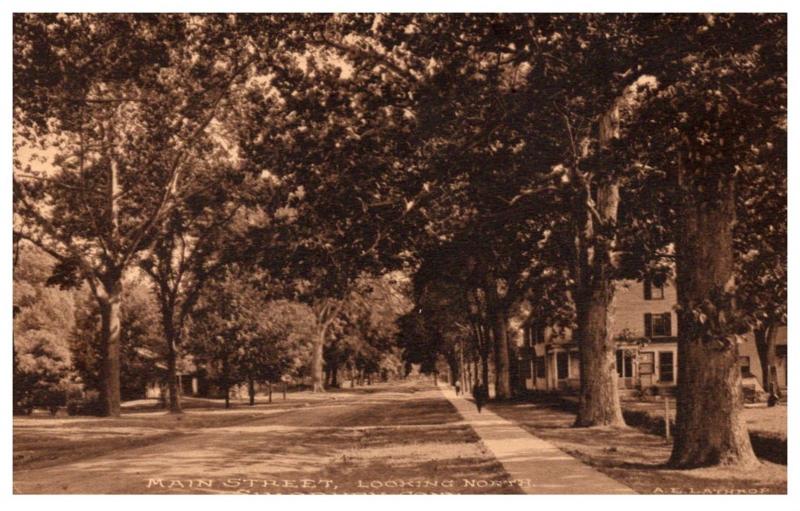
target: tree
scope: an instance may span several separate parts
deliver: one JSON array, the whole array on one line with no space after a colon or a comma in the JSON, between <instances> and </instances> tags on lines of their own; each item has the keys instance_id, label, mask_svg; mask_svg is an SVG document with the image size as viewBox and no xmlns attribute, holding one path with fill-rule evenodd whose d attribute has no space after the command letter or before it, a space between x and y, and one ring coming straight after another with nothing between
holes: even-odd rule
<instances>
[{"instance_id":1,"label":"tree","mask_svg":"<svg viewBox=\"0 0 800 511\"><path fill-rule=\"evenodd\" d=\"M231 89L240 83L260 52L269 52L269 41L253 45L253 38L238 28L236 16L57 14L19 14L14 16L15 231L57 259L62 282L86 281L99 307L102 320L102 402L106 416L120 414L119 337L123 274L158 237L159 229L194 178L188 155L199 147L220 144L213 134L219 113L225 109ZM53 157L41 166L35 156L36 148ZM260 20L264 34L270 34L269 19Z\"/></svg>"},{"instance_id":2,"label":"tree","mask_svg":"<svg viewBox=\"0 0 800 511\"><path fill-rule=\"evenodd\" d=\"M303 301L314 310L317 333L312 358L312 377L314 391L324 391L324 351L330 332L358 278L365 273L379 275L400 265L402 226L397 220L404 212L403 202L397 197L384 197L385 190L393 190L387 183L393 179L395 155L405 151L406 141L402 135L408 123L402 110L387 108L381 97L399 97L404 95L398 83L387 79L365 61L338 58L325 48L331 45L313 38L315 23L327 24L330 17L315 17L307 20L303 31L305 45L285 55L280 65L275 65L268 83L254 83L239 135L242 152L250 169L273 176L288 192L288 200L276 214L281 217L285 227L254 233L254 244L265 247L261 263L271 278L284 283L286 296ZM345 77L345 62L354 69ZM338 32L336 38L343 38L347 32Z\"/></svg>"},{"instance_id":3,"label":"tree","mask_svg":"<svg viewBox=\"0 0 800 511\"><path fill-rule=\"evenodd\" d=\"M423 373L435 373L440 357L446 361L453 379L463 378L464 364L481 357L485 369L484 382L488 381L489 352L492 344L487 335L489 324L484 320L476 319L477 314L473 309L473 293L479 294L483 283L475 283L465 263L469 256L462 245L455 243L446 243L421 255L421 261L413 276L413 309L398 319L398 343L403 350L403 358L406 364L420 364ZM481 336L474 328L481 329Z\"/></svg>"},{"instance_id":4,"label":"tree","mask_svg":"<svg viewBox=\"0 0 800 511\"><path fill-rule=\"evenodd\" d=\"M17 249L14 262L14 276L13 297L15 309L14 318L13 361L13 403L14 413L29 412L33 407L40 406L53 409L65 404L67 389L74 379L68 339L64 334L72 329L74 323L75 293L46 285L54 260L35 247L23 241Z\"/></svg>"},{"instance_id":5,"label":"tree","mask_svg":"<svg viewBox=\"0 0 800 511\"><path fill-rule=\"evenodd\" d=\"M236 357L245 351L245 346L251 337L255 335L255 318L251 317L252 309L246 306L250 297L244 283L235 279L229 271L223 271L212 284L206 286L192 319L191 330L191 344L189 348L199 362L207 368L223 392L226 408L230 407L230 388L243 380L236 362Z\"/></svg>"},{"instance_id":6,"label":"tree","mask_svg":"<svg viewBox=\"0 0 800 511\"><path fill-rule=\"evenodd\" d=\"M326 348L325 357L326 371L329 375L328 381L331 386L338 386L338 375L339 369L346 366L350 371L351 381L362 378L379 372L387 366L387 357L392 357L397 331L397 319L409 309L411 305L406 295L408 284L407 277L401 272L395 272L379 277L364 276L358 280L353 290L347 297L339 318L334 324L331 334L331 341Z\"/></svg>"},{"instance_id":7,"label":"tree","mask_svg":"<svg viewBox=\"0 0 800 511\"><path fill-rule=\"evenodd\" d=\"M746 312L737 306L735 237L737 185L755 184L752 177L765 173L768 168L785 169L786 141L786 18L780 15L669 16L662 21L664 37L649 64L660 73L661 91L646 103L636 137L630 136L628 147L661 169L672 169L671 176L680 199L675 231L679 312L678 397L675 437L670 464L680 467L728 464L752 465L756 462L746 427L741 418L740 371L738 365L738 338L747 328ZM767 178L761 194L781 185L781 181ZM750 250L740 245L745 255Z\"/></svg>"},{"instance_id":8,"label":"tree","mask_svg":"<svg viewBox=\"0 0 800 511\"><path fill-rule=\"evenodd\" d=\"M296 375L307 362L310 349L310 343L314 333L309 327L313 316L308 308L299 303L285 300L274 300L266 302L262 294L254 294L249 305L253 307L252 316L257 321L255 334L250 338L237 358L237 363L244 380L248 385L251 406L255 401L255 382L265 382L271 384L279 381L286 376Z\"/></svg>"},{"instance_id":9,"label":"tree","mask_svg":"<svg viewBox=\"0 0 800 511\"><path fill-rule=\"evenodd\" d=\"M145 397L147 387L154 383L162 384L165 380L166 372L162 362L165 350L162 344L162 332L159 326L159 314L157 302L153 294L141 276L133 277L127 276L121 301L120 322L120 373L121 379L120 392L122 400L141 399ZM102 322L99 307L90 293L82 293L75 309L74 327L67 334L74 369L78 374L85 390L96 391L102 389ZM102 404L89 401L95 412L103 412L96 407Z\"/></svg>"},{"instance_id":10,"label":"tree","mask_svg":"<svg viewBox=\"0 0 800 511\"><path fill-rule=\"evenodd\" d=\"M170 413L181 413L176 369L186 322L193 310L205 284L227 265L248 258L248 250L241 250L246 238L249 216L246 206L253 194L266 193L261 178L249 178L240 171L232 168L222 155L206 155L204 161L194 160L195 167L207 167L191 188L187 187L185 202L175 206L163 226L163 232L146 256L142 258L140 265L151 279L160 309L160 320L166 345L167 376Z\"/></svg>"},{"instance_id":11,"label":"tree","mask_svg":"<svg viewBox=\"0 0 800 511\"><path fill-rule=\"evenodd\" d=\"M272 382L283 376L299 372L310 351L309 346L313 333L311 321L313 315L309 308L298 303L284 300L268 301L266 295L258 287L258 279L241 274L241 268L234 265L217 272L217 276L208 282L201 294L195 312L191 317L189 350L200 365L204 365L221 388L225 397L226 407L230 406L229 399L230 389L240 383L248 383L251 391L251 402L254 398L254 383L263 381Z\"/></svg>"},{"instance_id":12,"label":"tree","mask_svg":"<svg viewBox=\"0 0 800 511\"><path fill-rule=\"evenodd\" d=\"M737 285L737 307L746 313L752 330L762 370L763 387L769 394L768 405L774 405L781 394L777 379L776 342L779 327L786 324L787 318L787 201L786 170L771 165L763 167L762 172L750 172L740 175L736 200L737 221L734 228Z\"/></svg>"}]
</instances>

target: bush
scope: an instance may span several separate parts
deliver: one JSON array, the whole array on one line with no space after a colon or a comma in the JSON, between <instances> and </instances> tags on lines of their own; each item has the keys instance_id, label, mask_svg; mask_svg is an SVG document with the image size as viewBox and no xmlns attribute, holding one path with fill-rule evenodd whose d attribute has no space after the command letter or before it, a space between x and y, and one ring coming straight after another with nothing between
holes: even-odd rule
<instances>
[{"instance_id":1,"label":"bush","mask_svg":"<svg viewBox=\"0 0 800 511\"><path fill-rule=\"evenodd\" d=\"M95 391L86 391L70 397L67 403L67 412L70 416L81 415L100 415L102 410L100 399L99 392Z\"/></svg>"},{"instance_id":2,"label":"bush","mask_svg":"<svg viewBox=\"0 0 800 511\"><path fill-rule=\"evenodd\" d=\"M29 414L36 408L46 408L53 412L66 403L66 393L70 384L69 353L64 341L50 332L43 330L30 330L15 337L13 396L14 402L13 407L14 413Z\"/></svg>"}]
</instances>

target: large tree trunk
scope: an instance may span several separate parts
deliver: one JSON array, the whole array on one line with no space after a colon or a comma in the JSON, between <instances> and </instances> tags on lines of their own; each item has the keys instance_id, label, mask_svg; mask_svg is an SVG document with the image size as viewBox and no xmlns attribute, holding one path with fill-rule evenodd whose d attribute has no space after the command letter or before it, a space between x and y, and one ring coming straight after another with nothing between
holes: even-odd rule
<instances>
[{"instance_id":1,"label":"large tree trunk","mask_svg":"<svg viewBox=\"0 0 800 511\"><path fill-rule=\"evenodd\" d=\"M610 317L609 312L614 293L612 255L616 240L614 231L617 218L619 202L619 187L614 181L599 183L596 188L595 211L589 210L586 204L592 200L589 193L579 199L577 211L586 216L579 226L578 239L575 301L577 325L576 336L580 351L580 397L575 426L582 427L624 425L617 385L616 358L616 344L610 333Z\"/></svg>"},{"instance_id":2,"label":"large tree trunk","mask_svg":"<svg viewBox=\"0 0 800 511\"><path fill-rule=\"evenodd\" d=\"M331 366L331 375L330 386L333 388L337 388L339 387L338 376L338 364L336 363L332 363Z\"/></svg>"},{"instance_id":3,"label":"large tree trunk","mask_svg":"<svg viewBox=\"0 0 800 511\"><path fill-rule=\"evenodd\" d=\"M776 351L777 329L775 325L769 325L754 330L755 343L757 350L762 371L762 384L765 391L769 394L768 403L769 406L774 406L777 402L781 395L779 384L777 380L777 360Z\"/></svg>"},{"instance_id":4,"label":"large tree trunk","mask_svg":"<svg viewBox=\"0 0 800 511\"><path fill-rule=\"evenodd\" d=\"M120 361L121 314L120 307L122 288L121 279L116 279L104 285L105 291L104 295L100 300L101 328L101 345L102 367L100 397L101 415L106 416L117 417L121 414Z\"/></svg>"},{"instance_id":5,"label":"large tree trunk","mask_svg":"<svg viewBox=\"0 0 800 511\"><path fill-rule=\"evenodd\" d=\"M487 306L493 332L495 352L495 398L500 399L511 399L511 391L509 367L508 326L508 316L507 312L500 302L497 290L497 281L490 272L486 277L485 287Z\"/></svg>"},{"instance_id":6,"label":"large tree trunk","mask_svg":"<svg viewBox=\"0 0 800 511\"><path fill-rule=\"evenodd\" d=\"M508 318L505 311L496 309L492 315L494 336L495 340L495 359L496 383L495 394L497 399L507 399L511 398L510 372L509 350L508 343Z\"/></svg>"},{"instance_id":7,"label":"large tree trunk","mask_svg":"<svg viewBox=\"0 0 800 511\"><path fill-rule=\"evenodd\" d=\"M607 425L617 426L624 425L617 385L615 342L609 334L609 307L613 294L613 284L607 281L599 281L596 288L584 290L583 296L576 297L577 326L576 335L579 345L581 378L579 406L575 426L584 427Z\"/></svg>"},{"instance_id":8,"label":"large tree trunk","mask_svg":"<svg viewBox=\"0 0 800 511\"><path fill-rule=\"evenodd\" d=\"M733 226L735 219L735 210L732 177L725 183L722 177L714 190L707 179L684 189L683 204L680 212L676 247L677 259L677 282L679 307L678 386L675 436L670 464L682 468L716 465L757 465L746 426L740 415L742 396L738 349L735 335L736 310L731 294L734 290Z\"/></svg>"},{"instance_id":9,"label":"large tree trunk","mask_svg":"<svg viewBox=\"0 0 800 511\"><path fill-rule=\"evenodd\" d=\"M481 374L482 378L481 379L483 385L488 389L489 378L490 352L491 340L485 327L479 322L477 326L479 337L481 340Z\"/></svg>"},{"instance_id":10,"label":"large tree trunk","mask_svg":"<svg viewBox=\"0 0 800 511\"><path fill-rule=\"evenodd\" d=\"M314 342L312 357L312 365L311 369L312 375L312 384L313 382L312 392L325 392L325 388L324 383L325 379L324 368L324 346L326 338L327 327L322 326L319 331L317 337Z\"/></svg>"},{"instance_id":11,"label":"large tree trunk","mask_svg":"<svg viewBox=\"0 0 800 511\"><path fill-rule=\"evenodd\" d=\"M508 342L509 364L510 362L509 371L510 382L512 395L520 395L524 389L524 382L521 377L519 359L519 352L516 344L513 340L509 334Z\"/></svg>"},{"instance_id":12,"label":"large tree trunk","mask_svg":"<svg viewBox=\"0 0 800 511\"><path fill-rule=\"evenodd\" d=\"M162 315L162 324L167 346L167 373L169 400L169 413L178 414L182 413L182 409L180 399L180 390L178 385L177 364L177 344L178 340L173 321L173 315L171 310L165 310Z\"/></svg>"},{"instance_id":13,"label":"large tree trunk","mask_svg":"<svg viewBox=\"0 0 800 511\"><path fill-rule=\"evenodd\" d=\"M224 400L225 408L228 409L230 408L230 382L229 363L226 357L223 361L222 376L222 385L224 393Z\"/></svg>"}]
</instances>

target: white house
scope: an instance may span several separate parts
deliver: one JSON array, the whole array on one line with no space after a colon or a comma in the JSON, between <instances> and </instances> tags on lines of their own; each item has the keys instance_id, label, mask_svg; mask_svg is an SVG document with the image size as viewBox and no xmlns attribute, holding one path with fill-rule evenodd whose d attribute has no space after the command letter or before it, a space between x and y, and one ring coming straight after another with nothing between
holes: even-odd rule
<instances>
[{"instance_id":1,"label":"white house","mask_svg":"<svg viewBox=\"0 0 800 511\"><path fill-rule=\"evenodd\" d=\"M611 313L611 334L617 343L616 364L620 389L646 390L656 393L672 392L677 383L678 352L677 347L677 316L674 309L677 302L676 290L671 281L660 287L650 283L629 280L618 282ZM579 389L580 369L578 348L569 329L558 329L541 323L532 317L522 323L520 341L520 373L528 389L549 390ZM742 371L748 384L761 385L761 369L752 335L748 335L740 348ZM784 326L778 333L779 381L782 387L786 387L786 330Z\"/></svg>"}]
</instances>

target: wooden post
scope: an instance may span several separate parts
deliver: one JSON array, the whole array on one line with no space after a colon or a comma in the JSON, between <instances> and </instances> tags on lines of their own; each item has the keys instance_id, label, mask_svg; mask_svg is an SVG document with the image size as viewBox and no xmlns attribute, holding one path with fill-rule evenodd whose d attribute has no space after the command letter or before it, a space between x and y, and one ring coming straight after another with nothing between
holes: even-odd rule
<instances>
[{"instance_id":1,"label":"wooden post","mask_svg":"<svg viewBox=\"0 0 800 511\"><path fill-rule=\"evenodd\" d=\"M283 383L283 400L286 400L287 396L287 383L285 380Z\"/></svg>"},{"instance_id":2,"label":"wooden post","mask_svg":"<svg viewBox=\"0 0 800 511\"><path fill-rule=\"evenodd\" d=\"M664 417L665 423L665 437L668 441L671 435L670 432L670 418L669 397L664 397L665 411Z\"/></svg>"},{"instance_id":3,"label":"wooden post","mask_svg":"<svg viewBox=\"0 0 800 511\"><path fill-rule=\"evenodd\" d=\"M268 401L271 405L272 402L272 381L268 382Z\"/></svg>"}]
</instances>

